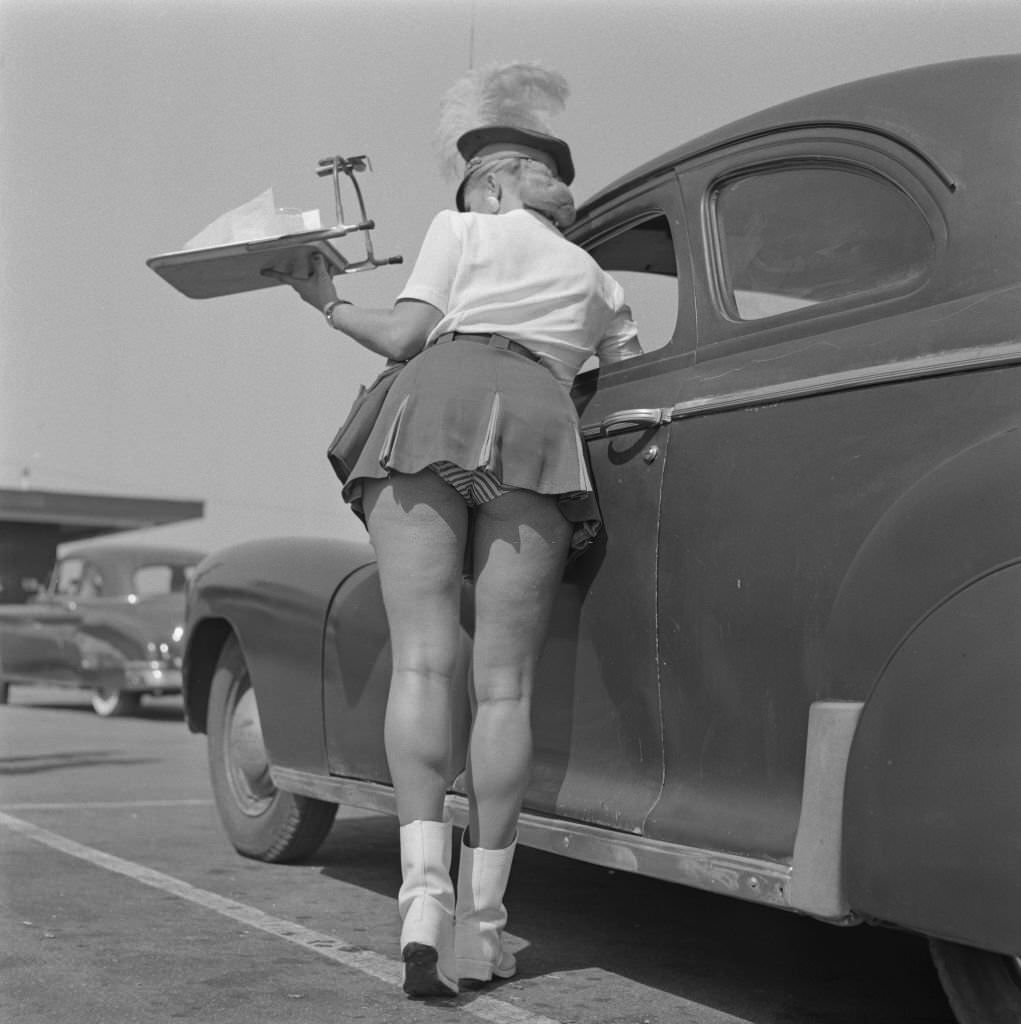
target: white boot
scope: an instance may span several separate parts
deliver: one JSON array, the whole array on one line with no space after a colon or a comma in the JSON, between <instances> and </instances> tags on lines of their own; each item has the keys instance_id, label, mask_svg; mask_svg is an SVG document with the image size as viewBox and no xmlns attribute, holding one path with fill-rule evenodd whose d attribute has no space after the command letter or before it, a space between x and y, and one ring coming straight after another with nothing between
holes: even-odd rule
<instances>
[{"instance_id":1,"label":"white boot","mask_svg":"<svg viewBox=\"0 0 1021 1024\"><path fill-rule=\"evenodd\" d=\"M454 891L449 871L451 851L451 825L447 822L417 820L400 828L402 883L398 897L398 907L402 922L400 942L404 967L404 991L411 996L452 996L458 992L453 942L454 920Z\"/></svg>"},{"instance_id":2,"label":"white boot","mask_svg":"<svg viewBox=\"0 0 1021 1024\"><path fill-rule=\"evenodd\" d=\"M455 935L457 978L489 981L495 975L500 978L510 978L517 972L514 955L502 947L502 934L507 918L503 897L509 877L517 839L507 847L498 851L467 847L462 841L458 878Z\"/></svg>"}]
</instances>

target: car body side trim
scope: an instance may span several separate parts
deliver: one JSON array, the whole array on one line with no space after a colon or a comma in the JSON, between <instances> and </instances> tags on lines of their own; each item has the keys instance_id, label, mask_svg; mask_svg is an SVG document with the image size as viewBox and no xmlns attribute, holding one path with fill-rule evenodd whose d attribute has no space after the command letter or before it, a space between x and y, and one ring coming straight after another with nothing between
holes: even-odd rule
<instances>
[{"instance_id":1,"label":"car body side trim","mask_svg":"<svg viewBox=\"0 0 1021 1024\"><path fill-rule=\"evenodd\" d=\"M75 673L64 676L42 672L38 674L26 672L5 672L0 665L0 684L24 686L49 686L67 689L114 692L167 695L176 695L182 691L182 678L179 670L165 670L160 677L155 678L150 674L128 672L123 675L116 673L113 677L108 673L98 672L90 675Z\"/></svg>"},{"instance_id":2,"label":"car body side trim","mask_svg":"<svg viewBox=\"0 0 1021 1024\"><path fill-rule=\"evenodd\" d=\"M93 689L95 685L83 680L80 676L64 677L53 675L23 673L0 671L0 683L8 685L47 686L75 689Z\"/></svg>"},{"instance_id":3,"label":"car body side trim","mask_svg":"<svg viewBox=\"0 0 1021 1024\"><path fill-rule=\"evenodd\" d=\"M865 368L859 368L688 400L659 410L659 420L663 423L705 414L769 404L826 393L901 381L1012 364L1021 362L1021 344L1011 343L989 346L979 346L945 354L932 355ZM604 422L584 427L581 432L584 440L593 440L605 435Z\"/></svg>"},{"instance_id":4,"label":"car body side trim","mask_svg":"<svg viewBox=\"0 0 1021 1024\"><path fill-rule=\"evenodd\" d=\"M573 821L549 818L524 812L519 819L518 836L521 844L609 868L628 871L775 907L792 908L789 896L791 869L789 864L668 843ZM273 767L270 775L279 789L321 800L395 815L396 811L395 795L389 785L338 777L325 777L293 769ZM446 804L454 823L464 828L468 815L466 797L448 793Z\"/></svg>"}]
</instances>

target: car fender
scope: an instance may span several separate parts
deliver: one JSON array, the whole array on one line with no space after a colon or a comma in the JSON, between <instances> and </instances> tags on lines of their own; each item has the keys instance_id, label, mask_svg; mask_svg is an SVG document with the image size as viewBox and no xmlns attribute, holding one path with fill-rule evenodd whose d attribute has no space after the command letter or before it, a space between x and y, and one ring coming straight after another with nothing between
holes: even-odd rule
<instances>
[{"instance_id":1,"label":"car fender","mask_svg":"<svg viewBox=\"0 0 1021 1024\"><path fill-rule=\"evenodd\" d=\"M22 683L59 680L66 683L78 675L80 668L80 649L74 638L81 623L81 615L67 609L32 604L24 605L0 606L0 679Z\"/></svg>"},{"instance_id":2,"label":"car fender","mask_svg":"<svg viewBox=\"0 0 1021 1024\"><path fill-rule=\"evenodd\" d=\"M326 774L322 682L323 637L327 612L334 592L353 572L375 560L370 545L323 538L282 538L247 542L211 554L199 564L189 590L184 663L184 699L187 722L192 731L204 732L210 685L221 648L231 634L236 637L248 668L259 709L265 747L273 765Z\"/></svg>"},{"instance_id":3,"label":"car fender","mask_svg":"<svg viewBox=\"0 0 1021 1024\"><path fill-rule=\"evenodd\" d=\"M1016 868L1021 854L1021 742L1021 563L996 569L950 596L913 629L887 664L862 713L848 761L843 828L845 881L848 902L856 913L941 938L1009 954L1021 952L1021 879Z\"/></svg>"},{"instance_id":4,"label":"car fender","mask_svg":"<svg viewBox=\"0 0 1021 1024\"><path fill-rule=\"evenodd\" d=\"M912 476L862 542L832 605L824 638L829 679L825 693L832 699L857 702L863 709L835 776L842 805L829 808L826 846L833 858L820 877L838 880L825 901L832 907L921 929L932 920L885 898L895 891L914 906L928 903L946 919L935 932L961 937L949 924L952 914L968 909L950 896L932 899L935 866L928 868L928 850L949 840L940 831L954 832L953 815L943 817L941 827L917 825L920 844L890 838L900 834L898 822L910 820L924 807L934 819L949 796L934 780L944 751L929 743L920 722L946 715L953 718L955 702L970 694L981 701L1005 685L991 666L979 666L980 648L989 657L1012 658L1010 633L977 635L969 618L996 586L1011 592L1021 554L1021 430L1011 427L956 452ZM916 745L917 783L926 796L885 775L898 772L901 754ZM974 740L942 745L974 763L976 776L995 771L993 762L982 764ZM1018 786L1017 760L1000 752L998 768ZM919 673L924 643L933 645L933 672ZM958 824L954 848L968 845L968 830ZM961 658L971 658L968 679L957 669ZM974 860L960 860L959 871L975 873ZM986 926L971 924L967 929L977 942ZM1005 615L1017 614L1019 587ZM1003 735L995 722L989 736ZM973 813L983 804L974 800Z\"/></svg>"},{"instance_id":5,"label":"car fender","mask_svg":"<svg viewBox=\"0 0 1021 1024\"><path fill-rule=\"evenodd\" d=\"M169 641L174 627L182 622L184 611L184 596L176 593L129 601L121 599L111 602L98 602L92 605L80 604L78 610L82 617L80 632L90 637L103 641L121 652L125 660L146 660L161 656L157 645Z\"/></svg>"},{"instance_id":6,"label":"car fender","mask_svg":"<svg viewBox=\"0 0 1021 1024\"><path fill-rule=\"evenodd\" d=\"M919 623L950 596L995 569L1021 559L1021 429L1013 427L956 452L910 481L864 539L845 576L832 606L825 633L825 650L831 679L830 692L844 699L866 700L894 654Z\"/></svg>"}]
</instances>

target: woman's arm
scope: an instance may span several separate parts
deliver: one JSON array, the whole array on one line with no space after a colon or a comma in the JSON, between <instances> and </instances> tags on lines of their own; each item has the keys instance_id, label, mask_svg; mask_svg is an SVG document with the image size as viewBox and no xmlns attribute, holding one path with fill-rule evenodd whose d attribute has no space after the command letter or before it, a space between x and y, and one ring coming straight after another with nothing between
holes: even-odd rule
<instances>
[{"instance_id":1,"label":"woman's arm","mask_svg":"<svg viewBox=\"0 0 1021 1024\"><path fill-rule=\"evenodd\" d=\"M629 307L622 300L597 349L600 366L619 362L643 354L636 327Z\"/></svg>"},{"instance_id":2,"label":"woman's arm","mask_svg":"<svg viewBox=\"0 0 1021 1024\"><path fill-rule=\"evenodd\" d=\"M331 326L343 332L368 349L392 360L405 361L421 351L429 334L442 317L442 313L434 307L422 301L405 299L397 302L392 309L369 309L345 303L333 307L328 319Z\"/></svg>"},{"instance_id":3,"label":"woman's arm","mask_svg":"<svg viewBox=\"0 0 1021 1024\"><path fill-rule=\"evenodd\" d=\"M429 334L443 316L440 310L426 302L407 299L396 303L392 309L369 309L355 306L344 301L333 307L328 319L332 327L343 332L368 349L391 360L404 361L421 351ZM310 276L301 276L276 270L266 270L265 274L292 286L302 300L321 311L337 299L336 289L322 257L317 254L311 258Z\"/></svg>"}]
</instances>

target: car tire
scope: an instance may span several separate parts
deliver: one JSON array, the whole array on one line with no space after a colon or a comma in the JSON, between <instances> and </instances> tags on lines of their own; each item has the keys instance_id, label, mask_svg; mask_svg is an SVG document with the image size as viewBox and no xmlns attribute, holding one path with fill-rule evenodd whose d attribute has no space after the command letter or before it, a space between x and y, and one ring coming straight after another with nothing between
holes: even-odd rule
<instances>
[{"instance_id":1,"label":"car tire","mask_svg":"<svg viewBox=\"0 0 1021 1024\"><path fill-rule=\"evenodd\" d=\"M962 1024L1017 1024L1021 1019L1021 957L1012 957L946 941L932 939L930 943L930 951L942 985L957 1019Z\"/></svg>"},{"instance_id":2,"label":"car tire","mask_svg":"<svg viewBox=\"0 0 1021 1024\"><path fill-rule=\"evenodd\" d=\"M337 809L336 804L278 790L270 777L269 763L262 737L258 709L247 666L236 639L231 637L222 650L215 669L210 693L207 723L207 742L212 786L217 807L228 837L238 852L254 859L276 863L297 861L314 853L331 829Z\"/></svg>"},{"instance_id":3,"label":"car tire","mask_svg":"<svg viewBox=\"0 0 1021 1024\"><path fill-rule=\"evenodd\" d=\"M102 717L123 717L137 713L140 703L140 694L121 691L94 691L90 701L96 714Z\"/></svg>"},{"instance_id":4,"label":"car tire","mask_svg":"<svg viewBox=\"0 0 1021 1024\"><path fill-rule=\"evenodd\" d=\"M9 697L10 683L0 683L0 705L7 705L9 702Z\"/></svg>"}]
</instances>

